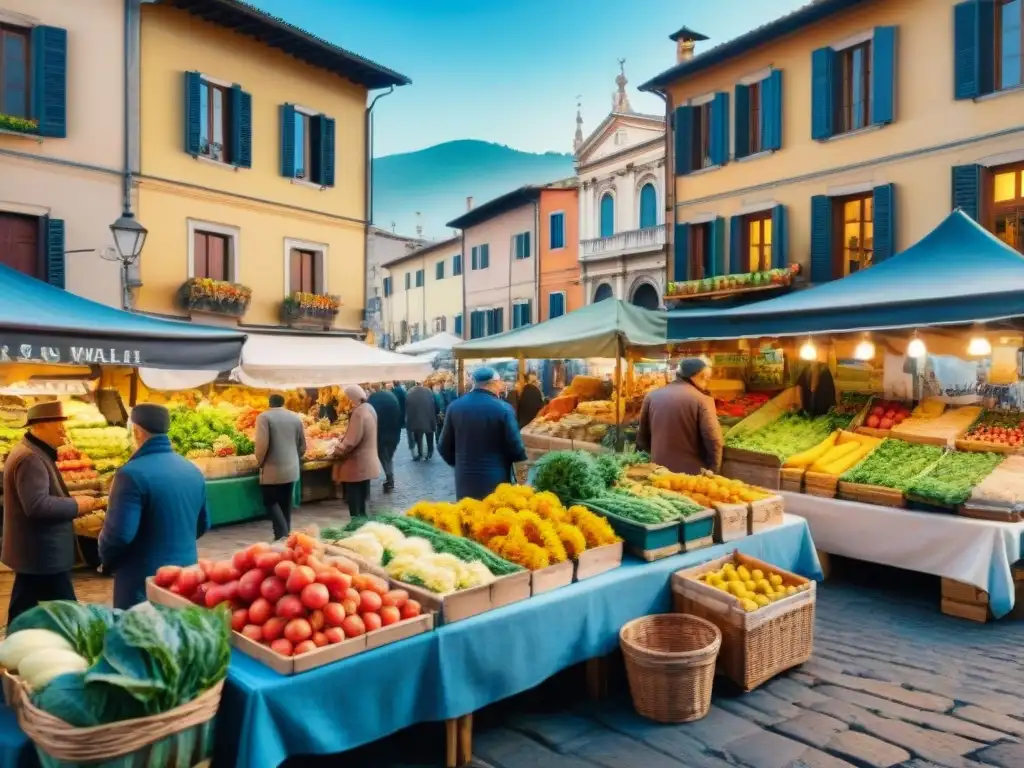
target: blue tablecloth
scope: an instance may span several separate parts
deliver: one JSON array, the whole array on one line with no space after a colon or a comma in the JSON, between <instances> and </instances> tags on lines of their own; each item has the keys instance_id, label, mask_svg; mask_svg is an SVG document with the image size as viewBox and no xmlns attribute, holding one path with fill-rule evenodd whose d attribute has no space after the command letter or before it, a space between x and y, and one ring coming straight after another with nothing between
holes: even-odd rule
<instances>
[{"instance_id":1,"label":"blue tablecloth","mask_svg":"<svg viewBox=\"0 0 1024 768\"><path fill-rule=\"evenodd\" d=\"M753 537L649 563L631 559L605 574L388 646L293 677L282 677L249 657L234 651L218 720L218 758L222 767L233 763L240 768L274 768L291 755L339 753L372 742L418 722L439 721L460 716L532 688L572 665L607 654L617 647L619 628L632 618L670 610L669 576L675 571L738 550L810 578L821 579L821 570L806 521L788 514L783 525Z\"/></svg>"},{"instance_id":2,"label":"blue tablecloth","mask_svg":"<svg viewBox=\"0 0 1024 768\"><path fill-rule=\"evenodd\" d=\"M34 750L26 735L20 730L15 713L0 702L0 768L24 768L38 765Z\"/></svg>"}]
</instances>

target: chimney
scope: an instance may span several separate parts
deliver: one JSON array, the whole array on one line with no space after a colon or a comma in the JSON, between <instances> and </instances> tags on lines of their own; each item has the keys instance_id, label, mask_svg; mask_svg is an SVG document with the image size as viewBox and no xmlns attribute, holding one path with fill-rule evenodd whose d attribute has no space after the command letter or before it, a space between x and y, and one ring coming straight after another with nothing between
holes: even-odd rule
<instances>
[{"instance_id":1,"label":"chimney","mask_svg":"<svg viewBox=\"0 0 1024 768\"><path fill-rule=\"evenodd\" d=\"M473 196L467 196L466 199L466 210L470 212L473 208Z\"/></svg>"},{"instance_id":2,"label":"chimney","mask_svg":"<svg viewBox=\"0 0 1024 768\"><path fill-rule=\"evenodd\" d=\"M692 60L694 56L696 43L708 40L706 36L700 33L694 31L684 26L672 35L670 35L670 39L677 43L677 63L680 64Z\"/></svg>"},{"instance_id":3,"label":"chimney","mask_svg":"<svg viewBox=\"0 0 1024 768\"><path fill-rule=\"evenodd\" d=\"M422 239L422 234L423 230L421 212L417 211L416 216L417 224L415 228L416 234L418 238Z\"/></svg>"}]
</instances>

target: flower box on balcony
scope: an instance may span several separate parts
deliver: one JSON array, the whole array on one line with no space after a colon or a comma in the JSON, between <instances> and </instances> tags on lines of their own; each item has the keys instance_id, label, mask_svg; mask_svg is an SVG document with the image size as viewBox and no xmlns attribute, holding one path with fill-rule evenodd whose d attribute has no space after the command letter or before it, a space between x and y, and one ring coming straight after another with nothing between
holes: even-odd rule
<instances>
[{"instance_id":1,"label":"flower box on balcony","mask_svg":"<svg viewBox=\"0 0 1024 768\"><path fill-rule=\"evenodd\" d=\"M183 309L225 315L233 317L241 317L247 312L252 296L251 289L241 284L207 278L191 278L181 285L178 296L179 302Z\"/></svg>"},{"instance_id":2,"label":"flower box on balcony","mask_svg":"<svg viewBox=\"0 0 1024 768\"><path fill-rule=\"evenodd\" d=\"M668 283L665 301L675 301L695 299L705 299L781 288L791 285L794 277L800 272L800 264L792 264L788 268L743 274L733 274L704 279Z\"/></svg>"},{"instance_id":3,"label":"flower box on balcony","mask_svg":"<svg viewBox=\"0 0 1024 768\"><path fill-rule=\"evenodd\" d=\"M37 121L29 119L17 117L0 113L0 131L30 135L34 136L38 135L39 129Z\"/></svg>"},{"instance_id":4,"label":"flower box on balcony","mask_svg":"<svg viewBox=\"0 0 1024 768\"><path fill-rule=\"evenodd\" d=\"M285 298L282 307L282 318L287 323L298 321L310 321L327 325L331 324L338 313L342 303L339 296L316 294L304 292L295 292Z\"/></svg>"}]
</instances>

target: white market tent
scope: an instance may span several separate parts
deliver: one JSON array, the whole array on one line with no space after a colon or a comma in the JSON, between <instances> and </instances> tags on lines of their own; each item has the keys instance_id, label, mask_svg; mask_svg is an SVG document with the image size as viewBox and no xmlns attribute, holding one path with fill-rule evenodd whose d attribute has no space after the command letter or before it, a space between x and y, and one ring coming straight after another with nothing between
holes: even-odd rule
<instances>
[{"instance_id":1,"label":"white market tent","mask_svg":"<svg viewBox=\"0 0 1024 768\"><path fill-rule=\"evenodd\" d=\"M433 369L430 361L377 348L348 337L334 336L302 336L286 334L264 334L248 333L242 351L241 364L231 372L231 378L247 386L263 389L298 389L394 380L423 380ZM217 372L181 371L164 373L142 368L140 375L147 388L168 390L187 389L214 381Z\"/></svg>"},{"instance_id":2,"label":"white market tent","mask_svg":"<svg viewBox=\"0 0 1024 768\"><path fill-rule=\"evenodd\" d=\"M419 355L430 353L436 353L449 351L454 347L463 342L462 338L447 332L441 332L427 338L397 347L396 352L404 354Z\"/></svg>"}]
</instances>

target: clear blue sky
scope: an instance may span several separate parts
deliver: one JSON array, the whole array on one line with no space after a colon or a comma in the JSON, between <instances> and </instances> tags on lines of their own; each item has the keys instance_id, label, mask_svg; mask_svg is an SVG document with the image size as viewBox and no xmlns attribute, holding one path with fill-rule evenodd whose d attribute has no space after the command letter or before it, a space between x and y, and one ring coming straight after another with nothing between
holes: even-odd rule
<instances>
[{"instance_id":1,"label":"clear blue sky","mask_svg":"<svg viewBox=\"0 0 1024 768\"><path fill-rule=\"evenodd\" d=\"M663 113L663 101L635 90L641 83L675 63L674 45L667 36L684 25L712 38L698 46L698 53L805 4L808 0L249 0L257 6L338 45L411 77L413 84L380 101L376 108L376 156L410 151L456 139L481 139L532 152L571 152L577 94L582 96L585 135L609 113L618 58L625 58L631 100L635 111Z\"/></svg>"}]
</instances>

